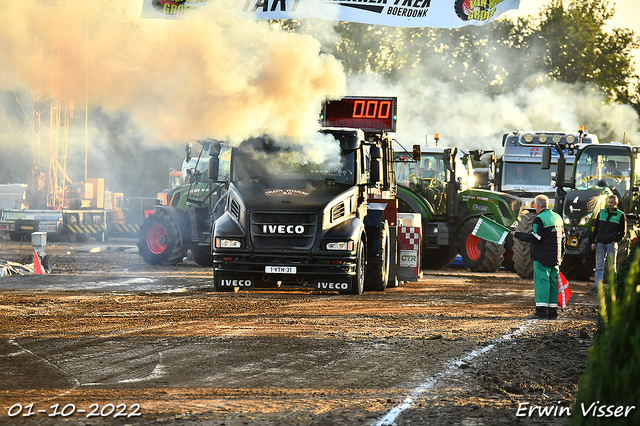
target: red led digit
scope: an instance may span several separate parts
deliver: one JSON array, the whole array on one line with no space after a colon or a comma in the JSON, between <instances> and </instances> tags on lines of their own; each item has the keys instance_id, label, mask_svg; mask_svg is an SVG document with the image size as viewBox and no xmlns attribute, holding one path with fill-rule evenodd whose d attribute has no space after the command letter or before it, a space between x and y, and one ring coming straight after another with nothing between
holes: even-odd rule
<instances>
[{"instance_id":1,"label":"red led digit","mask_svg":"<svg viewBox=\"0 0 640 426\"><path fill-rule=\"evenodd\" d=\"M381 101L379 110L378 114L378 118L388 118L389 116L390 111L391 107L391 102L389 101ZM384 114L383 112L384 109Z\"/></svg>"},{"instance_id":2,"label":"red led digit","mask_svg":"<svg viewBox=\"0 0 640 426\"><path fill-rule=\"evenodd\" d=\"M365 107L365 101L361 100L359 101L355 101L352 116L354 118L360 118L364 117Z\"/></svg>"},{"instance_id":3,"label":"red led digit","mask_svg":"<svg viewBox=\"0 0 640 426\"><path fill-rule=\"evenodd\" d=\"M366 114L363 118L376 118L377 113L378 101L375 100L371 100L367 102L367 110Z\"/></svg>"}]
</instances>

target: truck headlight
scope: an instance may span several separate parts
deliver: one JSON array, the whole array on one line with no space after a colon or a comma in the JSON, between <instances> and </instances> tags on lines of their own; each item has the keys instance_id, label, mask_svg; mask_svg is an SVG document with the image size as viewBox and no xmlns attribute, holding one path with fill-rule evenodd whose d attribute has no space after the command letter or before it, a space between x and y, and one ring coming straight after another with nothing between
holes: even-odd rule
<instances>
[{"instance_id":1,"label":"truck headlight","mask_svg":"<svg viewBox=\"0 0 640 426\"><path fill-rule=\"evenodd\" d=\"M565 217L564 220L564 224L569 225L571 224L571 219L569 217Z\"/></svg>"},{"instance_id":2,"label":"truck headlight","mask_svg":"<svg viewBox=\"0 0 640 426\"><path fill-rule=\"evenodd\" d=\"M215 247L218 248L240 248L242 244L241 245L241 241L236 239L232 239L216 238L215 243Z\"/></svg>"},{"instance_id":3,"label":"truck headlight","mask_svg":"<svg viewBox=\"0 0 640 426\"><path fill-rule=\"evenodd\" d=\"M352 240L347 240L349 241L335 241L327 242L326 247L327 250L351 251L352 251L354 245Z\"/></svg>"}]
</instances>

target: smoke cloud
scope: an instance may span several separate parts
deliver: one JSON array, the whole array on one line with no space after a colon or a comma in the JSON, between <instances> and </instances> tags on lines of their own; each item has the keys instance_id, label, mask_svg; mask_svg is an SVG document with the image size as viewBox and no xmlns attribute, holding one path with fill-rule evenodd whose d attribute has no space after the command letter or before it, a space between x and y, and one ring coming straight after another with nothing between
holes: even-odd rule
<instances>
[{"instance_id":1,"label":"smoke cloud","mask_svg":"<svg viewBox=\"0 0 640 426\"><path fill-rule=\"evenodd\" d=\"M437 80L403 79L401 83L392 84L382 81L374 76L361 76L350 78L348 84L348 94L369 94L381 96L398 96L398 130L394 137L407 148L416 143L435 144L433 137L436 132L440 134L439 146L456 146L469 149L494 149L499 156L502 152L502 135L515 129L526 131L542 130L551 131L577 132L580 125L590 133L597 135L601 142L621 142L625 140L635 145L640 145L640 120L632 106L606 103L597 88L582 84L555 83L541 75L533 75L523 79L521 86L515 91L495 96L489 96L482 90L461 90L457 86ZM426 71L421 75L430 75Z\"/></svg>"},{"instance_id":2,"label":"smoke cloud","mask_svg":"<svg viewBox=\"0 0 640 426\"><path fill-rule=\"evenodd\" d=\"M625 140L640 145L640 119L630 106L605 103L599 91L589 86L557 83L540 74L521 75L518 90L490 96L469 77L464 88L442 78L442 61L435 61L431 69L427 59L406 73L398 72L393 83L371 74L346 76L340 63L332 56L322 53L332 49L337 40L331 20L307 20L298 34L272 28L267 22L241 20L216 7L215 1L193 16L175 20L141 20L142 2L122 0L91 2L62 1L58 8L43 0L26 0L4 4L0 24L0 149L31 145L33 109L43 108L51 93L51 82L59 75L60 96L75 99L75 113L70 132L68 173L74 181L81 179L84 163L84 105L87 100L89 111L89 178L118 169L112 166L114 157L128 157L123 163L129 183L145 181L152 166L164 180L154 186L162 188L169 165L179 168L183 142L208 137L236 141L269 133L316 163L336 154L312 136L323 100L348 95L398 96L398 129L394 137L406 147L426 140L432 145L435 132L441 135L440 145L492 149L501 154L501 135L514 129L576 131L580 125L606 142ZM510 52L491 52L476 57L491 57L491 63L468 63L469 72L519 60ZM171 152L148 154L145 148L171 146ZM28 167L29 162L22 157L5 166ZM145 157L154 161L151 167L144 164ZM45 131L40 137L44 144L49 136ZM49 123L46 115L41 118L44 126ZM132 173L138 163L139 174Z\"/></svg>"},{"instance_id":3,"label":"smoke cloud","mask_svg":"<svg viewBox=\"0 0 640 426\"><path fill-rule=\"evenodd\" d=\"M81 180L85 140L84 106L86 101L89 111L89 157L96 160L91 169L114 162L113 155L145 154L130 148L118 150L125 142L150 147L182 145L185 141L204 138L229 139L236 141L266 133L290 138L303 137L318 129L317 121L322 102L328 96L345 96L346 79L341 64L332 56L321 53L321 43L311 36L274 29L266 22L236 19L212 3L194 15L175 20L141 19L142 2L123 0L93 2L61 1L59 6L43 0L25 0L5 4L0 19L0 91L13 94L12 110L0 109L1 147L32 144L32 111L39 108L43 110L41 146L48 146L48 101L50 95L66 101L75 100L75 116L71 122L69 135L70 175L74 180ZM107 150L102 144L112 142L115 134L125 138ZM117 130L124 120L130 126L129 133ZM171 164L178 168L181 160L176 157ZM166 164L156 164L168 170Z\"/></svg>"},{"instance_id":4,"label":"smoke cloud","mask_svg":"<svg viewBox=\"0 0 640 426\"><path fill-rule=\"evenodd\" d=\"M64 1L58 9L41 0L26 0L5 4L0 20L0 36L3 40L0 59L8 79L27 91L48 81L51 72L57 65L57 43L61 43L59 59L64 70L63 83L75 86L78 94L84 93L85 71L89 108L101 106L106 111L128 111L151 140L170 142L189 138L226 137L242 138L262 133L295 136L308 133L316 124L321 103L326 95L344 95L345 79L341 66L335 58L320 53L320 43L310 36L273 30L266 22L239 20L212 4L192 16L177 20L141 19L142 1L114 0L110 2L80 2ZM6 90L11 88L0 82L0 87Z\"/></svg>"}]
</instances>

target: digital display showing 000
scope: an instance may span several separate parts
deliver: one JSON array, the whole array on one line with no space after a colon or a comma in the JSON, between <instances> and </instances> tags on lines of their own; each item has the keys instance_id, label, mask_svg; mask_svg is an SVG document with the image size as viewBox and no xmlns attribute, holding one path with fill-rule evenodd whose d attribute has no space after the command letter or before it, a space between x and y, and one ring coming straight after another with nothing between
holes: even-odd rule
<instances>
[{"instance_id":1,"label":"digital display showing 000","mask_svg":"<svg viewBox=\"0 0 640 426\"><path fill-rule=\"evenodd\" d=\"M364 131L382 131L395 132L396 128L397 98L395 97L386 98L378 97L346 97L339 100L325 101L323 115L323 121L322 125L325 127L337 127L358 128Z\"/></svg>"}]
</instances>

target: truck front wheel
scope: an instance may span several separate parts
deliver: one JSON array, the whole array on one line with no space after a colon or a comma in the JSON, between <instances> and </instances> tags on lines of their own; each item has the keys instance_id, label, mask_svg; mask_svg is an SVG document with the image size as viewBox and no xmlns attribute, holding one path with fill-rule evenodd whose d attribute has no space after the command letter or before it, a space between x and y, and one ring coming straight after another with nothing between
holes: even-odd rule
<instances>
[{"instance_id":1,"label":"truck front wheel","mask_svg":"<svg viewBox=\"0 0 640 426\"><path fill-rule=\"evenodd\" d=\"M362 295L364 294L365 273L366 267L366 262L365 255L364 244L361 239L358 243L357 251L356 266L356 274L353 279L352 284L351 294Z\"/></svg>"},{"instance_id":2,"label":"truck front wheel","mask_svg":"<svg viewBox=\"0 0 640 426\"><path fill-rule=\"evenodd\" d=\"M179 233L178 226L168 213L161 210L150 215L143 223L140 230L137 245L139 249L139 254L147 264L154 265L160 264L165 265L174 265L180 262L184 257L186 253L186 249L182 246Z\"/></svg>"},{"instance_id":3,"label":"truck front wheel","mask_svg":"<svg viewBox=\"0 0 640 426\"><path fill-rule=\"evenodd\" d=\"M470 270L476 272L493 272L498 271L502 263L505 250L504 246L483 240L473 235L472 232L478 219L473 219L466 222L461 231L460 238L460 253L463 259L465 266Z\"/></svg>"},{"instance_id":4,"label":"truck front wheel","mask_svg":"<svg viewBox=\"0 0 640 426\"><path fill-rule=\"evenodd\" d=\"M367 272L365 276L365 286L366 290L379 291L383 291L387 288L389 277L390 256L389 241L389 232L388 223L386 220L380 231L379 243L377 256L369 258L367 264Z\"/></svg>"}]
</instances>

